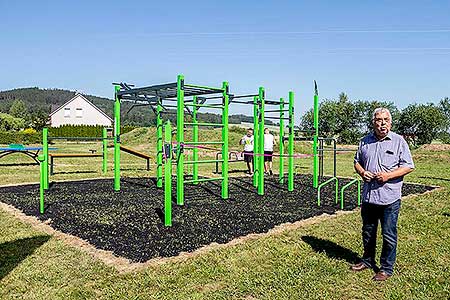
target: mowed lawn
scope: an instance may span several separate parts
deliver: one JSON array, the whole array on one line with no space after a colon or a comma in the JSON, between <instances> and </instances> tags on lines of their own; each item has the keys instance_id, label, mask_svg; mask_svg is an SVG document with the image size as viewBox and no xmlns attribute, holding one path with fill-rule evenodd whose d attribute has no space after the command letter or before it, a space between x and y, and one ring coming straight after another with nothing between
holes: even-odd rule
<instances>
[{"instance_id":1,"label":"mowed lawn","mask_svg":"<svg viewBox=\"0 0 450 300\"><path fill-rule=\"evenodd\" d=\"M116 269L97 260L85 252L34 229L29 225L0 210L0 299L247 299L450 299L450 151L436 151L414 150L414 156L417 170L407 177L407 181L440 186L444 188L422 195L408 197L403 201L399 223L399 247L395 275L385 283L373 282L371 271L352 273L347 267L362 251L360 232L361 225L359 210L352 213L329 218L298 228L248 241L233 246L214 249L187 259L162 263L129 273L119 273ZM54 180L67 180L85 178L112 177L112 155L107 175L101 174L101 159L62 159L56 164ZM38 167L33 165L13 166L9 164L32 162L25 157L11 156L0 161L0 184L10 184L24 182L37 182L39 178ZM123 176L145 176L154 174L154 164L151 172L145 171L145 161L123 154ZM338 155L338 176L352 176L352 153ZM54 145L64 151L85 152L96 147L101 150L100 144L73 143ZM297 172L311 172L311 159L296 159ZM147 146L130 141L130 145L144 151ZM234 163L229 166L237 170L246 168L242 163ZM205 168L200 167L204 175L211 175L212 166ZM327 157L325 171L331 173L331 160ZM243 175L238 172L232 175Z\"/></svg>"}]
</instances>

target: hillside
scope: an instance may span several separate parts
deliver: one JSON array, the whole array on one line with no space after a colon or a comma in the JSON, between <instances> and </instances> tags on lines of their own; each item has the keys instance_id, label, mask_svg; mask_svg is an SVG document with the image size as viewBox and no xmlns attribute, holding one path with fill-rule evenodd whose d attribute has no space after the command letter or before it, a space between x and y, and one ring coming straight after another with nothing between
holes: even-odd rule
<instances>
[{"instance_id":1,"label":"hillside","mask_svg":"<svg viewBox=\"0 0 450 300\"><path fill-rule=\"evenodd\" d=\"M31 88L22 88L5 91L0 91L0 112L8 113L13 102L17 99L22 100L30 113L41 111L45 112L49 114L53 107L59 106L70 99L75 95L74 91L59 89L42 89L35 87ZM138 106L129 111L133 104L125 101L122 105L122 117L124 125L145 126L150 126L155 124L155 116L151 110L145 106ZM112 99L105 98L91 95L84 95L85 97L111 117L113 117L113 103ZM230 115L229 119L229 123L234 124L239 124L242 122L253 122L253 116L237 115ZM221 122L221 115L210 113L199 113L199 119L206 122ZM172 122L176 121L175 117L173 114L170 118ZM273 122L265 122L269 125Z\"/></svg>"}]
</instances>

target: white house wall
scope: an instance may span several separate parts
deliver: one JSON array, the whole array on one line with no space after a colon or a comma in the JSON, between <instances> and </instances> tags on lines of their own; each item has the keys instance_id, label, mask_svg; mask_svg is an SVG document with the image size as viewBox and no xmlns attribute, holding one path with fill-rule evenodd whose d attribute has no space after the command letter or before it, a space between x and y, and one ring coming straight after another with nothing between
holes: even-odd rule
<instances>
[{"instance_id":1,"label":"white house wall","mask_svg":"<svg viewBox=\"0 0 450 300\"><path fill-rule=\"evenodd\" d=\"M62 125L93 125L112 126L112 121L94 107L86 100L80 96L75 96L77 97L62 107L51 116L51 127L58 127ZM66 107L70 109L69 117L65 117L65 111ZM82 110L82 117L77 117L77 108Z\"/></svg>"}]
</instances>

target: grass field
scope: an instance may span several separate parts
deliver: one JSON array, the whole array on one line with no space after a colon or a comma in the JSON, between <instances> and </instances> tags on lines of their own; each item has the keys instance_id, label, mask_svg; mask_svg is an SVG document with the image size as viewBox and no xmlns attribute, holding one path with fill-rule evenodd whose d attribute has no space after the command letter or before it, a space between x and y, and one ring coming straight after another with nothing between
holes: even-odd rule
<instances>
[{"instance_id":1,"label":"grass field","mask_svg":"<svg viewBox=\"0 0 450 300\"><path fill-rule=\"evenodd\" d=\"M358 211L280 233L248 241L234 246L218 248L184 260L163 263L129 273L120 273L114 268L106 265L77 248L68 245L57 238L47 235L16 219L0 209L0 299L249 299L450 299L450 293L450 161L450 151L427 151L418 149L413 152L417 170L408 176L407 181L440 186L444 188L427 194L409 197L403 201L399 224L399 247L395 276L382 284L371 281L371 271L355 274L348 270L349 263L361 252L360 219ZM106 175L101 174L101 159L65 159L57 162L52 180L66 180L112 176L112 155L110 155L109 170ZM38 166L34 165L14 166L9 164L33 162L24 156L14 155L0 160L0 184L9 184L39 181ZM123 143L140 150L154 151L151 139L152 131L141 129L124 136ZM123 176L144 176L153 175L153 171L145 172L145 161L122 153ZM338 154L338 176L352 176L352 153ZM101 150L100 144L82 143L58 144L59 151L87 152L91 149ZM311 159L297 159L297 172L306 173L311 171ZM230 148L236 149L240 134L233 134ZM308 144L296 146L296 152L311 152ZM219 137L218 132L207 131L204 138ZM199 168L203 174L210 175L213 167ZM331 159L327 158L325 173L331 173ZM234 169L244 169L242 162L229 165Z\"/></svg>"}]
</instances>

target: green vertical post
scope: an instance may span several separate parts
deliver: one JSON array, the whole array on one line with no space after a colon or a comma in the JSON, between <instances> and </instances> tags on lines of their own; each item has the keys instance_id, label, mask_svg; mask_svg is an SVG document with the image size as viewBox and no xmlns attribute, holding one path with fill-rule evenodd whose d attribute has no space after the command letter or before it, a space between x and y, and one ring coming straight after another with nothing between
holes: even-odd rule
<instances>
[{"instance_id":1,"label":"green vertical post","mask_svg":"<svg viewBox=\"0 0 450 300\"><path fill-rule=\"evenodd\" d=\"M114 190L119 192L120 188L120 110L121 112L120 105L120 100L118 94L120 90L120 86L115 85L115 92L114 115Z\"/></svg>"},{"instance_id":2,"label":"green vertical post","mask_svg":"<svg viewBox=\"0 0 450 300\"><path fill-rule=\"evenodd\" d=\"M165 125L164 130L164 145L166 154L164 166L164 220L165 226L172 226L172 127L170 121L168 120ZM161 146L161 149L158 151L163 151Z\"/></svg>"},{"instance_id":3,"label":"green vertical post","mask_svg":"<svg viewBox=\"0 0 450 300\"><path fill-rule=\"evenodd\" d=\"M284 182L284 131L284 115L285 117L284 110L284 99L280 97L280 113L279 134L279 155L280 153L279 162L279 181L282 185Z\"/></svg>"},{"instance_id":4,"label":"green vertical post","mask_svg":"<svg viewBox=\"0 0 450 300\"><path fill-rule=\"evenodd\" d=\"M38 159L40 163L40 199L39 210L42 215L44 212L44 199L45 179L45 172L46 174L45 165L45 156L44 154L40 154L38 157ZM47 167L47 171L48 173L48 169Z\"/></svg>"},{"instance_id":5,"label":"green vertical post","mask_svg":"<svg viewBox=\"0 0 450 300\"><path fill-rule=\"evenodd\" d=\"M162 150L163 144L163 121L161 115L162 109L163 111L162 104L162 99L159 97L157 97L156 116L156 136L157 140L156 147L156 164L157 162L156 175L157 179L156 181L157 187L161 188L163 184L163 176L162 172L163 164L162 160L163 152L162 154L163 148Z\"/></svg>"},{"instance_id":6,"label":"green vertical post","mask_svg":"<svg viewBox=\"0 0 450 300\"><path fill-rule=\"evenodd\" d=\"M184 157L183 153L184 135L184 75L178 75L177 80L177 205L184 205Z\"/></svg>"},{"instance_id":7,"label":"green vertical post","mask_svg":"<svg viewBox=\"0 0 450 300\"><path fill-rule=\"evenodd\" d=\"M198 105L198 100L197 96L193 96L193 101L192 122L194 123L193 128L193 141L195 145L198 142L199 134L198 120L197 117L198 108L197 103ZM194 145L193 152L193 159L192 159L194 162L192 166L193 170L192 169L193 180L198 180L198 162L197 164L198 158L198 147L197 149ZM194 182L193 184L198 184L198 182Z\"/></svg>"},{"instance_id":8,"label":"green vertical post","mask_svg":"<svg viewBox=\"0 0 450 300\"><path fill-rule=\"evenodd\" d=\"M102 133L102 139L103 153L102 168L103 174L106 174L107 172L107 130L104 126Z\"/></svg>"},{"instance_id":9,"label":"green vertical post","mask_svg":"<svg viewBox=\"0 0 450 300\"><path fill-rule=\"evenodd\" d=\"M258 148L258 153L254 154L258 157L258 195L264 195L264 155L263 157L264 151L264 109L265 95L264 88L260 86L259 91L259 117L260 115L259 121L259 125Z\"/></svg>"},{"instance_id":10,"label":"green vertical post","mask_svg":"<svg viewBox=\"0 0 450 300\"><path fill-rule=\"evenodd\" d=\"M293 191L294 189L294 95L293 91L289 91L289 124L288 147L288 191Z\"/></svg>"},{"instance_id":11,"label":"green vertical post","mask_svg":"<svg viewBox=\"0 0 450 300\"><path fill-rule=\"evenodd\" d=\"M314 126L313 147L313 187L316 188L318 187L318 169L319 165L318 156L318 138L319 132L318 128L319 124L318 120L319 118L318 94L318 93L316 81L315 83L314 106L313 112L314 116Z\"/></svg>"},{"instance_id":12,"label":"green vertical post","mask_svg":"<svg viewBox=\"0 0 450 300\"><path fill-rule=\"evenodd\" d=\"M48 165L49 161L48 144L48 128L43 128L43 149L44 161L42 162L43 174L43 187L46 191L49 187L49 169Z\"/></svg>"},{"instance_id":13,"label":"green vertical post","mask_svg":"<svg viewBox=\"0 0 450 300\"><path fill-rule=\"evenodd\" d=\"M253 160L253 172L254 170L253 179L253 183L254 187L258 187L258 178L259 174L258 169L258 156L254 154L256 154L258 150L258 146L259 118L259 105L258 98L256 95L253 100L254 105L254 126L253 131L254 131L253 152L254 153Z\"/></svg>"},{"instance_id":14,"label":"green vertical post","mask_svg":"<svg viewBox=\"0 0 450 300\"><path fill-rule=\"evenodd\" d=\"M228 152L229 147L228 130L229 130L228 125L228 121L229 91L229 87L228 82L223 82L222 86L223 92L223 99L222 126L222 161L223 159L222 166L222 178L223 176L222 185L222 199L228 199L229 195L228 186L229 179L228 178Z\"/></svg>"}]
</instances>

